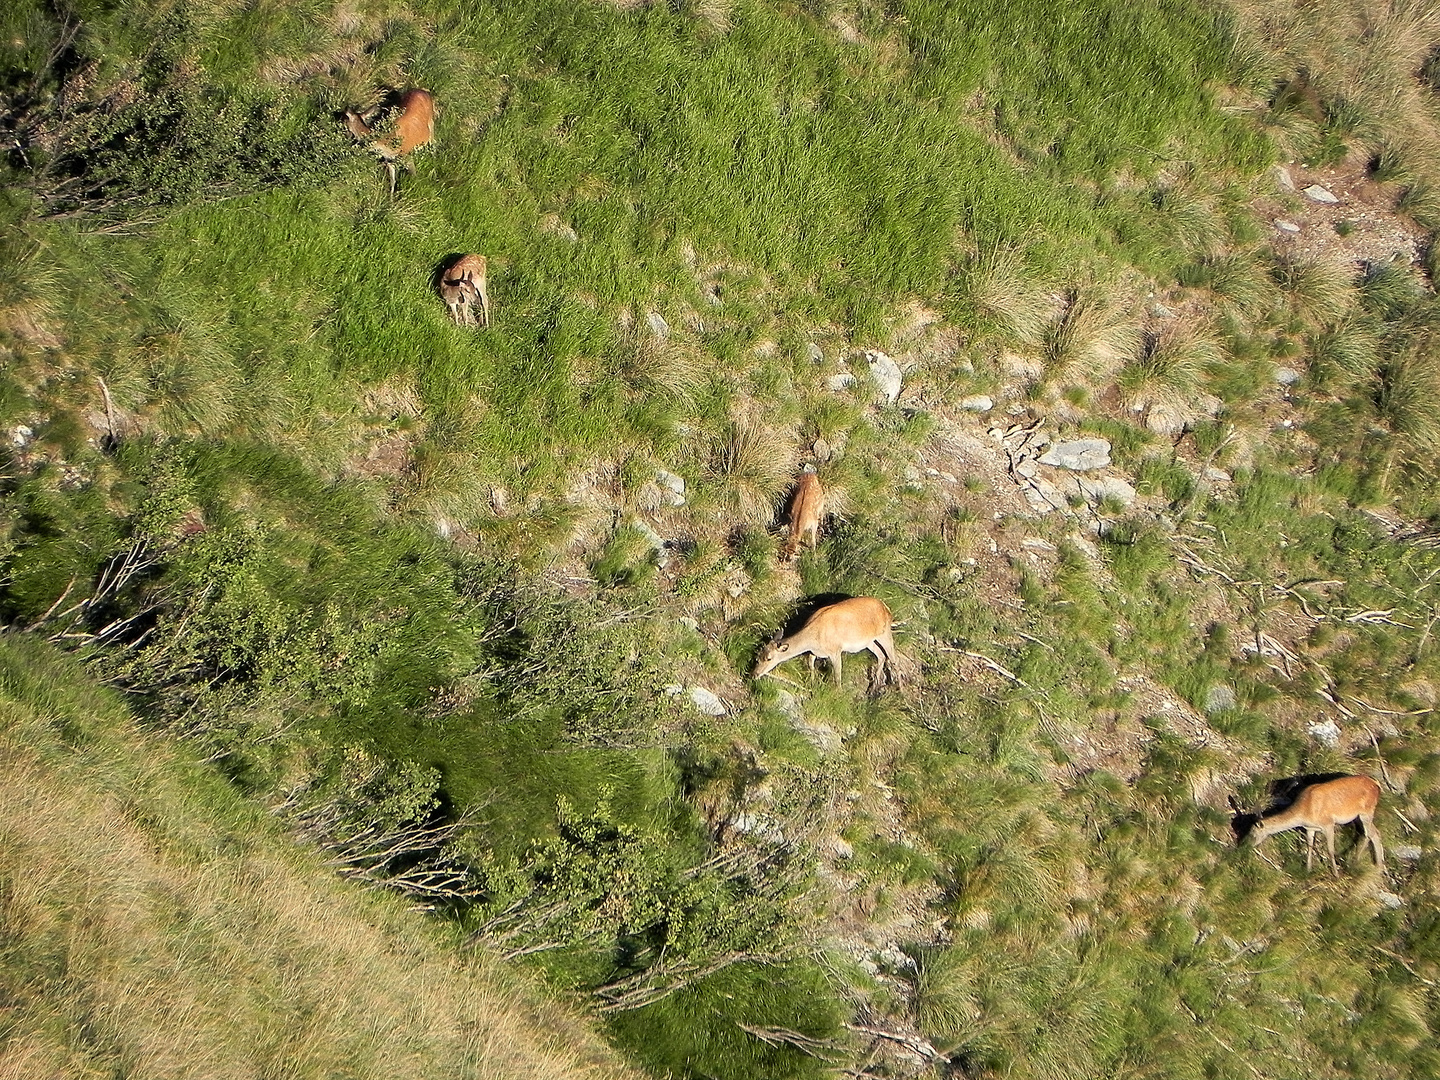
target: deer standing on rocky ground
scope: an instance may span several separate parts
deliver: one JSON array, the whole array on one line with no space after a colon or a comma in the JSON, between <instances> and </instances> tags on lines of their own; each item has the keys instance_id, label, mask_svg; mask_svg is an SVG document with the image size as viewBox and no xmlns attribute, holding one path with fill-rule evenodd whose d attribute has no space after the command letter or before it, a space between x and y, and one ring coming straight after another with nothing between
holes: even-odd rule
<instances>
[{"instance_id":1,"label":"deer standing on rocky ground","mask_svg":"<svg viewBox=\"0 0 1440 1080\"><path fill-rule=\"evenodd\" d=\"M487 262L485 255L467 254L460 258L441 274L439 286L440 295L457 325L478 325L471 306L477 301L480 311L478 326L488 327L490 320L490 303L486 284Z\"/></svg>"},{"instance_id":2,"label":"deer standing on rocky ground","mask_svg":"<svg viewBox=\"0 0 1440 1080\"><path fill-rule=\"evenodd\" d=\"M1361 776L1346 776L1309 785L1302 790L1288 807L1257 820L1245 840L1254 847L1269 836L1294 828L1305 829L1307 845L1307 872L1312 868L1314 839L1320 833L1326 837L1332 872L1338 877L1339 873L1336 861L1334 828L1358 819L1365 837L1370 843L1378 867L1383 871L1383 845L1373 821L1380 794L1380 786L1372 778Z\"/></svg>"},{"instance_id":3,"label":"deer standing on rocky ground","mask_svg":"<svg viewBox=\"0 0 1440 1080\"><path fill-rule=\"evenodd\" d=\"M760 653L752 676L757 679L768 674L781 663L808 653L812 672L817 659L829 661L837 685L841 679L843 652L870 651L879 661L872 669L871 686L878 687L887 674L891 682L899 683L899 668L892 636L892 616L886 605L875 597L855 597L822 607L812 614L798 632L770 643Z\"/></svg>"},{"instance_id":4,"label":"deer standing on rocky ground","mask_svg":"<svg viewBox=\"0 0 1440 1080\"><path fill-rule=\"evenodd\" d=\"M800 475L789 509L789 537L781 557L786 561L795 559L808 533L811 549L818 547L818 531L824 511L824 492L816 473L808 470Z\"/></svg>"},{"instance_id":5,"label":"deer standing on rocky ground","mask_svg":"<svg viewBox=\"0 0 1440 1080\"><path fill-rule=\"evenodd\" d=\"M368 144L368 149L379 156L385 165L389 176L391 198L395 198L398 166L403 165L409 171L414 171L408 156L415 150L431 141L434 134L435 109L433 96L426 90L413 89L403 93L398 100L398 114L392 135L385 139L372 139L374 132L372 125L376 112L372 111L363 115L351 110L345 112L347 127L357 139Z\"/></svg>"}]
</instances>

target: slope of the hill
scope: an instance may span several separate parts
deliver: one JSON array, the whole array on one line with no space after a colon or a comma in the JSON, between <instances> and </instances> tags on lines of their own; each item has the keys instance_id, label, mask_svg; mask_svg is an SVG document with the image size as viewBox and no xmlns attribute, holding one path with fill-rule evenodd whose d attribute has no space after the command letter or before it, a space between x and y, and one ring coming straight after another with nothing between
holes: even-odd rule
<instances>
[{"instance_id":1,"label":"slope of the hill","mask_svg":"<svg viewBox=\"0 0 1440 1080\"><path fill-rule=\"evenodd\" d=\"M341 874L404 894L449 928L575 994L611 1043L654 1074L690 1077L1418 1075L1437 1073L1437 698L1440 681L1440 301L1433 287L1440 184L1440 17L1429 3L998 0L672 3L118 0L70 7L20 1L0 11L5 193L0 271L0 622L66 648L235 791L272 810ZM1297 833L1245 850L1236 835L1300 781L1344 771L1380 780L1387 865L1342 842L1340 874L1307 869ZM862 655L833 683L795 663L750 679L761 642L831 598L876 595L895 613L902 684L868 695ZM398 197L341 120L416 85L439 102L436 138L400 173ZM282 1040L329 1019L337 1054L361 1054L374 1030L302 973L234 990ZM452 326L436 293L437 271L462 251L486 254L495 318L483 331ZM784 499L801 467L813 467L829 497L817 548L783 560ZM214 919L286 928L284 896L212 904Z\"/></svg>"},{"instance_id":2,"label":"slope of the hill","mask_svg":"<svg viewBox=\"0 0 1440 1080\"><path fill-rule=\"evenodd\" d=\"M570 1014L479 950L458 950L456 937L419 921L400 901L339 882L324 861L298 848L270 814L244 800L188 754L137 728L120 697L93 684L84 669L37 639L11 635L0 640L0 986L5 1001L0 1076L29 1080L107 1075L151 1078L273 1076L291 1077L623 1077L633 1075Z\"/></svg>"}]
</instances>

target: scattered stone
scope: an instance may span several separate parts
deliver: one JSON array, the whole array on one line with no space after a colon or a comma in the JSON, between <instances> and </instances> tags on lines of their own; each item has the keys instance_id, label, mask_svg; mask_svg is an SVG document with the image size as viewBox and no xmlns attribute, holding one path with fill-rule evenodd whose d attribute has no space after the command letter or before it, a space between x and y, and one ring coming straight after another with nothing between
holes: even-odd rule
<instances>
[{"instance_id":1,"label":"scattered stone","mask_svg":"<svg viewBox=\"0 0 1440 1080\"><path fill-rule=\"evenodd\" d=\"M1110 464L1110 443L1103 439L1081 439L1055 443L1039 458L1040 463L1075 471L1089 471L1105 467Z\"/></svg>"},{"instance_id":2,"label":"scattered stone","mask_svg":"<svg viewBox=\"0 0 1440 1080\"><path fill-rule=\"evenodd\" d=\"M34 431L31 427L21 424L12 429L11 434L11 444L18 449L22 449L30 442L34 435Z\"/></svg>"},{"instance_id":3,"label":"scattered stone","mask_svg":"<svg viewBox=\"0 0 1440 1080\"><path fill-rule=\"evenodd\" d=\"M1149 305L1149 313L1153 318L1162 319L1172 319L1176 317L1175 312L1160 302L1156 301Z\"/></svg>"},{"instance_id":4,"label":"scattered stone","mask_svg":"<svg viewBox=\"0 0 1440 1080\"><path fill-rule=\"evenodd\" d=\"M699 624L697 620L690 616L681 616L677 621L682 626L694 633L699 633Z\"/></svg>"},{"instance_id":5,"label":"scattered stone","mask_svg":"<svg viewBox=\"0 0 1440 1080\"><path fill-rule=\"evenodd\" d=\"M670 564L670 554L667 541L647 522L637 517L632 520L631 524L645 539L649 545L653 554L653 560L659 569L664 569Z\"/></svg>"},{"instance_id":6,"label":"scattered stone","mask_svg":"<svg viewBox=\"0 0 1440 1080\"><path fill-rule=\"evenodd\" d=\"M1024 496L1031 507L1042 514L1055 510L1065 511L1069 508L1068 501L1056 486L1042 479L1035 479L1026 484L1023 490Z\"/></svg>"},{"instance_id":7,"label":"scattered stone","mask_svg":"<svg viewBox=\"0 0 1440 1080\"><path fill-rule=\"evenodd\" d=\"M950 484L954 484L958 482L957 478L954 474L941 470L938 475L940 479L945 482Z\"/></svg>"},{"instance_id":8,"label":"scattered stone","mask_svg":"<svg viewBox=\"0 0 1440 1080\"><path fill-rule=\"evenodd\" d=\"M1030 458L1022 458L1015 463L1014 468L1014 474L1025 479L1032 479L1038 475L1039 467L1035 460Z\"/></svg>"},{"instance_id":9,"label":"scattered stone","mask_svg":"<svg viewBox=\"0 0 1440 1080\"><path fill-rule=\"evenodd\" d=\"M689 690L689 697L701 713L714 717L724 716L728 709L718 695L703 686L692 686Z\"/></svg>"},{"instance_id":10,"label":"scattered stone","mask_svg":"<svg viewBox=\"0 0 1440 1080\"><path fill-rule=\"evenodd\" d=\"M1125 508L1131 507L1137 497L1137 491L1124 480L1117 477L1105 477L1097 478L1079 477L1077 480L1079 488L1086 501L1093 506L1107 500L1118 502Z\"/></svg>"},{"instance_id":11,"label":"scattered stone","mask_svg":"<svg viewBox=\"0 0 1440 1080\"><path fill-rule=\"evenodd\" d=\"M1225 684L1217 684L1211 686L1207 691L1204 706L1206 714L1213 714L1235 708L1237 704L1237 698L1233 688Z\"/></svg>"},{"instance_id":12,"label":"scattered stone","mask_svg":"<svg viewBox=\"0 0 1440 1080\"><path fill-rule=\"evenodd\" d=\"M906 480L912 483L916 483L920 481L922 476L920 469L914 465L907 465L904 470L904 476Z\"/></svg>"},{"instance_id":13,"label":"scattered stone","mask_svg":"<svg viewBox=\"0 0 1440 1080\"><path fill-rule=\"evenodd\" d=\"M804 737L823 757L830 758L839 756L843 750L843 741L836 730L824 724L807 722L802 719L791 719L796 731Z\"/></svg>"},{"instance_id":14,"label":"scattered stone","mask_svg":"<svg viewBox=\"0 0 1440 1080\"><path fill-rule=\"evenodd\" d=\"M834 859L847 860L853 858L854 854L853 846L843 838L837 836L829 839L826 844L829 853Z\"/></svg>"},{"instance_id":15,"label":"scattered stone","mask_svg":"<svg viewBox=\"0 0 1440 1080\"><path fill-rule=\"evenodd\" d=\"M1044 372L1044 365L1041 360L1006 351L1000 357L1001 370L1008 376L1025 379L1032 379L1039 378Z\"/></svg>"},{"instance_id":16,"label":"scattered stone","mask_svg":"<svg viewBox=\"0 0 1440 1080\"><path fill-rule=\"evenodd\" d=\"M1307 725L1307 732L1318 741L1330 748L1338 747L1341 739L1341 730L1332 718L1321 721L1316 721Z\"/></svg>"},{"instance_id":17,"label":"scattered stone","mask_svg":"<svg viewBox=\"0 0 1440 1080\"><path fill-rule=\"evenodd\" d=\"M1302 374L1298 371L1292 368L1286 367L1278 367L1274 374L1274 381L1278 384L1285 387L1290 387L1298 383L1302 378Z\"/></svg>"},{"instance_id":18,"label":"scattered stone","mask_svg":"<svg viewBox=\"0 0 1440 1080\"><path fill-rule=\"evenodd\" d=\"M683 478L664 469L658 469L655 478L657 483L667 494L667 499L671 505L676 506L684 505L686 501L686 486Z\"/></svg>"},{"instance_id":19,"label":"scattered stone","mask_svg":"<svg viewBox=\"0 0 1440 1080\"><path fill-rule=\"evenodd\" d=\"M822 363L824 359L824 354L820 347L814 342L807 343L807 354L811 362L817 364Z\"/></svg>"},{"instance_id":20,"label":"scattered stone","mask_svg":"<svg viewBox=\"0 0 1440 1080\"><path fill-rule=\"evenodd\" d=\"M651 331L657 339L663 342L668 340L670 333L669 323L657 312L650 312L647 316L647 323Z\"/></svg>"},{"instance_id":21,"label":"scattered stone","mask_svg":"<svg viewBox=\"0 0 1440 1080\"><path fill-rule=\"evenodd\" d=\"M812 452L818 462L824 463L829 461L832 455L832 451L829 443L824 438L817 438L812 444Z\"/></svg>"},{"instance_id":22,"label":"scattered stone","mask_svg":"<svg viewBox=\"0 0 1440 1080\"><path fill-rule=\"evenodd\" d=\"M1273 222L1277 230L1290 234L1299 234L1302 228L1296 223L1285 220L1277 219Z\"/></svg>"},{"instance_id":23,"label":"scattered stone","mask_svg":"<svg viewBox=\"0 0 1440 1080\"><path fill-rule=\"evenodd\" d=\"M1339 198L1322 186L1317 184L1312 184L1300 193L1313 202L1325 204L1339 204Z\"/></svg>"},{"instance_id":24,"label":"scattered stone","mask_svg":"<svg viewBox=\"0 0 1440 1080\"><path fill-rule=\"evenodd\" d=\"M842 392L854 386L856 379L851 372L842 372L826 378L825 386L829 391Z\"/></svg>"},{"instance_id":25,"label":"scattered stone","mask_svg":"<svg viewBox=\"0 0 1440 1080\"><path fill-rule=\"evenodd\" d=\"M492 510L497 516L505 516L509 506L509 493L505 487L497 485L490 490L489 499Z\"/></svg>"},{"instance_id":26,"label":"scattered stone","mask_svg":"<svg viewBox=\"0 0 1440 1080\"><path fill-rule=\"evenodd\" d=\"M858 961L858 966L867 974L873 978L878 977L879 973L879 967L872 961L867 958L863 958Z\"/></svg>"},{"instance_id":27,"label":"scattered stone","mask_svg":"<svg viewBox=\"0 0 1440 1080\"><path fill-rule=\"evenodd\" d=\"M1281 191L1292 193L1296 191L1296 187L1290 171L1286 167L1277 165L1273 168L1273 173L1277 186Z\"/></svg>"},{"instance_id":28,"label":"scattered stone","mask_svg":"<svg viewBox=\"0 0 1440 1080\"><path fill-rule=\"evenodd\" d=\"M1401 861L1410 862L1418 861L1423 856L1423 849L1417 845L1397 845L1389 849L1394 856Z\"/></svg>"},{"instance_id":29,"label":"scattered stone","mask_svg":"<svg viewBox=\"0 0 1440 1080\"><path fill-rule=\"evenodd\" d=\"M1398 895L1392 892L1386 891L1381 891L1376 894L1376 897L1385 908L1392 910L1397 910L1404 906L1404 900Z\"/></svg>"},{"instance_id":30,"label":"scattered stone","mask_svg":"<svg viewBox=\"0 0 1440 1080\"><path fill-rule=\"evenodd\" d=\"M1205 479L1214 482L1230 482L1232 478L1231 474L1227 471L1216 467L1207 467L1204 474Z\"/></svg>"},{"instance_id":31,"label":"scattered stone","mask_svg":"<svg viewBox=\"0 0 1440 1080\"><path fill-rule=\"evenodd\" d=\"M986 395L975 395L964 398L960 403L961 410L984 414L994 409L994 402L992 398Z\"/></svg>"},{"instance_id":32,"label":"scattered stone","mask_svg":"<svg viewBox=\"0 0 1440 1080\"><path fill-rule=\"evenodd\" d=\"M898 400L903 386L903 377L900 367L893 358L882 352L867 350L864 355L868 363L872 380L875 384L880 398L884 404L892 405Z\"/></svg>"},{"instance_id":33,"label":"scattered stone","mask_svg":"<svg viewBox=\"0 0 1440 1080\"><path fill-rule=\"evenodd\" d=\"M783 842L785 833L770 820L760 815L742 811L729 821L730 826L737 831L777 842Z\"/></svg>"},{"instance_id":34,"label":"scattered stone","mask_svg":"<svg viewBox=\"0 0 1440 1080\"><path fill-rule=\"evenodd\" d=\"M1191 428L1190 418L1179 409L1171 405L1161 403L1150 406L1145 422L1148 430L1166 437L1175 437L1183 434Z\"/></svg>"},{"instance_id":35,"label":"scattered stone","mask_svg":"<svg viewBox=\"0 0 1440 1080\"><path fill-rule=\"evenodd\" d=\"M1022 548L1034 551L1043 551L1049 553L1054 553L1059 550L1055 545L1040 537L1028 536L1022 539L1021 544Z\"/></svg>"}]
</instances>

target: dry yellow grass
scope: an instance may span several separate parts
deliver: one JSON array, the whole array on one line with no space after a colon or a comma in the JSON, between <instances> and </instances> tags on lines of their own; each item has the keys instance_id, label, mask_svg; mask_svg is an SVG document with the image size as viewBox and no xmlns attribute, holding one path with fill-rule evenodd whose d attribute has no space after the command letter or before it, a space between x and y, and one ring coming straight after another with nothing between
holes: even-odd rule
<instances>
[{"instance_id":1,"label":"dry yellow grass","mask_svg":"<svg viewBox=\"0 0 1440 1080\"><path fill-rule=\"evenodd\" d=\"M128 730L113 716L99 738L83 737L77 750L64 748L56 731L95 721L12 694L13 646L5 645L0 674L0 921L5 930L0 972L7 1022L0 1040L0 1080L40 1080L121 1075L154 1078L286 1077L415 1078L618 1078L631 1075L584 1025L486 957L463 952L395 898L360 891L330 876L315 857L290 845L265 814L242 805L212 778L153 738Z\"/></svg>"}]
</instances>

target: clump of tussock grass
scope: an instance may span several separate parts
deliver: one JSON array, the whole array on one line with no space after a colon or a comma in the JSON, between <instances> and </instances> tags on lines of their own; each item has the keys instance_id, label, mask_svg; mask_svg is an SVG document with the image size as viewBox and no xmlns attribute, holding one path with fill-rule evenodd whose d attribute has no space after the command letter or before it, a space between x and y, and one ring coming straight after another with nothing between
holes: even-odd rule
<instances>
[{"instance_id":1,"label":"clump of tussock grass","mask_svg":"<svg viewBox=\"0 0 1440 1080\"><path fill-rule=\"evenodd\" d=\"M719 482L723 501L747 520L767 520L790 477L792 450L788 440L764 423L754 419L742 417L731 421L712 441L708 471Z\"/></svg>"},{"instance_id":2,"label":"clump of tussock grass","mask_svg":"<svg viewBox=\"0 0 1440 1080\"><path fill-rule=\"evenodd\" d=\"M1380 337L1374 325L1368 320L1351 318L1312 334L1307 339L1310 380L1321 389L1346 387L1364 379L1374 372L1380 356Z\"/></svg>"},{"instance_id":3,"label":"clump of tussock grass","mask_svg":"<svg viewBox=\"0 0 1440 1080\"><path fill-rule=\"evenodd\" d=\"M1440 448L1440 353L1418 350L1387 362L1380 368L1373 400L1378 417L1394 433L1402 438L1405 455L1416 460L1431 458Z\"/></svg>"},{"instance_id":4,"label":"clump of tussock grass","mask_svg":"<svg viewBox=\"0 0 1440 1080\"><path fill-rule=\"evenodd\" d=\"M993 328L995 332L1023 344L1038 344L1043 336L1045 325L1053 306L1051 299L1026 268L1023 252L1016 248L994 244L970 256L962 272L958 292L960 298L980 322Z\"/></svg>"},{"instance_id":5,"label":"clump of tussock grass","mask_svg":"<svg viewBox=\"0 0 1440 1080\"><path fill-rule=\"evenodd\" d=\"M1360 300L1367 310L1389 317L1397 316L1412 307L1424 294L1424 287L1407 266L1398 260L1369 264L1359 279Z\"/></svg>"},{"instance_id":6,"label":"clump of tussock grass","mask_svg":"<svg viewBox=\"0 0 1440 1080\"><path fill-rule=\"evenodd\" d=\"M1128 361L1118 375L1117 383L1135 405L1143 407L1154 404L1176 405L1186 401L1199 386L1210 367L1222 361L1222 349L1208 327L1189 321L1176 321L1142 334L1138 353Z\"/></svg>"},{"instance_id":7,"label":"clump of tussock grass","mask_svg":"<svg viewBox=\"0 0 1440 1080\"><path fill-rule=\"evenodd\" d=\"M1356 296L1350 271L1342 264L1320 256L1277 254L1272 262L1271 276L1284 295L1289 307L1298 316L1313 325L1323 325L1339 321L1350 309Z\"/></svg>"},{"instance_id":8,"label":"clump of tussock grass","mask_svg":"<svg viewBox=\"0 0 1440 1080\"><path fill-rule=\"evenodd\" d=\"M1184 250L1204 256L1212 256L1220 253L1225 243L1226 231L1222 215L1218 211L1213 197L1198 190L1192 176L1183 176L1156 190L1153 196L1154 207L1161 213L1165 228L1174 244Z\"/></svg>"},{"instance_id":9,"label":"clump of tussock grass","mask_svg":"<svg viewBox=\"0 0 1440 1080\"><path fill-rule=\"evenodd\" d=\"M1397 199L1396 210L1409 216L1417 223L1427 228L1440 228L1440 185L1429 179L1422 178L1407 187Z\"/></svg>"},{"instance_id":10,"label":"clump of tussock grass","mask_svg":"<svg viewBox=\"0 0 1440 1080\"><path fill-rule=\"evenodd\" d=\"M1043 332L1041 350L1048 378L1055 380L1079 381L1092 386L1103 385L1132 348L1136 332L1126 313L1111 296L1096 286L1069 291L1064 309L1057 313Z\"/></svg>"}]
</instances>

